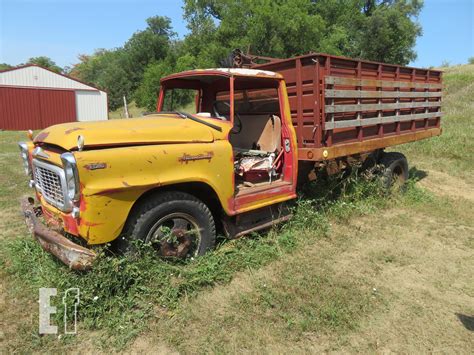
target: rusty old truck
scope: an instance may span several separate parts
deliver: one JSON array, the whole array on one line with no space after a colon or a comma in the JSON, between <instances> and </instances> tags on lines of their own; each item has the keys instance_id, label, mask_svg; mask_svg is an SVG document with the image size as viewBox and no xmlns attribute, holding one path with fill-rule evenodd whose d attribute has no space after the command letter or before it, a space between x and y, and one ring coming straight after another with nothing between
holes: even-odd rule
<instances>
[{"instance_id":1,"label":"rusty old truck","mask_svg":"<svg viewBox=\"0 0 474 355\"><path fill-rule=\"evenodd\" d=\"M45 129L19 144L26 174L36 195L21 202L27 224L42 247L56 256L71 268L82 270L90 268L96 256L94 245L112 243L122 250L129 250L136 240L149 243L156 249L157 255L183 258L198 256L213 248L217 233L233 238L269 227L290 217L282 206L296 197L297 182L322 170L331 173L373 158L383 166L391 181L402 181L407 178L407 160L401 153L386 153L383 148L440 135L442 77L440 71L406 67L315 53L281 60L267 58L261 63L240 61L240 68L192 70L163 77L157 101L157 111L138 118L96 122L59 124Z\"/></svg>"}]
</instances>

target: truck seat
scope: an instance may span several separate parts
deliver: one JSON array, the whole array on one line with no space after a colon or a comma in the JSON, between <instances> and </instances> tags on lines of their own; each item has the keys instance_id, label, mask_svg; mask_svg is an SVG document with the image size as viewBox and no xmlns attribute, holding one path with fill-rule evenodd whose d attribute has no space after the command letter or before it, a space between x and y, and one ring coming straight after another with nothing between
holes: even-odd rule
<instances>
[{"instance_id":1,"label":"truck seat","mask_svg":"<svg viewBox=\"0 0 474 355\"><path fill-rule=\"evenodd\" d=\"M258 150L270 153L281 150L281 119L275 115L269 115L240 115L242 123L242 130L238 133L232 133L229 139L233 147L239 149Z\"/></svg>"}]
</instances>

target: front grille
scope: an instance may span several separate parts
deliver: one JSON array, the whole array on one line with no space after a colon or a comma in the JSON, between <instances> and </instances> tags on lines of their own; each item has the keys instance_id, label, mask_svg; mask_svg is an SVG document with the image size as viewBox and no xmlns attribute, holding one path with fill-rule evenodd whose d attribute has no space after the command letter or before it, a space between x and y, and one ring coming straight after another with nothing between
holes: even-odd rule
<instances>
[{"instance_id":1,"label":"front grille","mask_svg":"<svg viewBox=\"0 0 474 355\"><path fill-rule=\"evenodd\" d=\"M45 198L47 198L53 201L57 204L62 205L64 204L64 198L62 190L61 180L60 176L56 173L43 167L35 166L35 181L38 187L41 191Z\"/></svg>"},{"instance_id":2,"label":"front grille","mask_svg":"<svg viewBox=\"0 0 474 355\"><path fill-rule=\"evenodd\" d=\"M70 209L70 202L66 195L66 186L64 172L62 168L36 159L33 159L34 177L36 189L41 193L43 197L47 202L63 211L66 211Z\"/></svg>"}]
</instances>

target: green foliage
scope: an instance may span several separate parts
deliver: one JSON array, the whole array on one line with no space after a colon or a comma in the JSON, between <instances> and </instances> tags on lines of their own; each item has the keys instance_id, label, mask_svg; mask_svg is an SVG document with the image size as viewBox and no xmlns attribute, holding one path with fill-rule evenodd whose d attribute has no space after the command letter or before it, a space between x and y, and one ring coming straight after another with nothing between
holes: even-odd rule
<instances>
[{"instance_id":1,"label":"green foliage","mask_svg":"<svg viewBox=\"0 0 474 355\"><path fill-rule=\"evenodd\" d=\"M417 56L413 49L416 37L422 33L416 20L423 3L418 0L333 0L321 1L299 0L244 0L240 1L218 0L184 0L184 16L190 32L183 40L176 40L169 18L158 16L148 18L146 30L136 32L122 47L110 50L100 49L90 56L80 55L80 62L71 69L71 75L102 88L108 92L110 109L114 110L121 106L124 94L130 101L134 99L138 106L145 107L150 111L155 110L160 78L168 74L186 69L216 67L236 47L255 54L284 58L314 51L406 65Z\"/></svg>"},{"instance_id":2,"label":"green foliage","mask_svg":"<svg viewBox=\"0 0 474 355\"><path fill-rule=\"evenodd\" d=\"M55 62L50 58L45 56L41 56L37 57L34 57L30 58L26 64L34 64L51 70L60 74L63 70L61 67L57 66Z\"/></svg>"},{"instance_id":3,"label":"green foliage","mask_svg":"<svg viewBox=\"0 0 474 355\"><path fill-rule=\"evenodd\" d=\"M14 67L6 63L0 63L0 71L5 70L12 68Z\"/></svg>"},{"instance_id":4,"label":"green foliage","mask_svg":"<svg viewBox=\"0 0 474 355\"><path fill-rule=\"evenodd\" d=\"M474 141L470 135L470 132L474 132L474 125L472 105L472 99L474 96L474 69L473 65L466 65L462 66L453 66L446 68L443 74L443 111L444 115L441 121L443 130L441 135L434 138L417 141L410 144L402 145L398 150L406 154L413 160L423 161L430 158L436 160L436 169L444 172L450 175L456 175L464 178L469 181L472 177L472 166L474 166Z\"/></svg>"},{"instance_id":5,"label":"green foliage","mask_svg":"<svg viewBox=\"0 0 474 355\"><path fill-rule=\"evenodd\" d=\"M422 2L417 0L347 0L309 1L304 0L278 1L261 0L257 1L246 0L237 2L225 0L185 0L185 14L191 33L186 39L185 43L192 54L197 57L206 57L216 63L234 48L250 49L252 53L283 58L306 53L310 51L322 52L400 64L406 64L417 56L413 50L416 37L421 34L420 26L414 21L422 6Z\"/></svg>"},{"instance_id":6,"label":"green foliage","mask_svg":"<svg viewBox=\"0 0 474 355\"><path fill-rule=\"evenodd\" d=\"M474 64L474 57L470 57L469 59L468 57L468 63L470 64Z\"/></svg>"},{"instance_id":7,"label":"green foliage","mask_svg":"<svg viewBox=\"0 0 474 355\"><path fill-rule=\"evenodd\" d=\"M285 1L281 2L244 0L239 2L229 1L185 1L185 17L191 25L191 33L186 40L190 42L188 48L196 57L207 56L216 64L234 48L250 48L252 52L264 55L279 57L285 57L295 55L316 48L322 37L324 24L321 17L317 14L312 14L311 9L315 6L310 2L305 0ZM198 38L206 38L206 44L204 47ZM219 20L219 26L213 25L214 20Z\"/></svg>"},{"instance_id":8,"label":"green foliage","mask_svg":"<svg viewBox=\"0 0 474 355\"><path fill-rule=\"evenodd\" d=\"M91 83L108 92L110 110L114 110L123 104L123 95L130 99L142 80L145 70L149 65L153 65L167 58L172 40L175 35L171 28L171 20L166 17L156 16L147 19L147 28L142 31L137 31L122 47L111 50L99 49L92 56L84 55L79 56L80 62L72 68L70 75Z\"/></svg>"},{"instance_id":9,"label":"green foliage","mask_svg":"<svg viewBox=\"0 0 474 355\"><path fill-rule=\"evenodd\" d=\"M359 34L360 42L360 57L365 59L405 65L416 58L416 54L413 49L417 36L421 35L421 28L417 23L413 22L412 18L417 15L421 9L422 3L417 1L394 1L392 6L386 3L379 6L363 21L362 30Z\"/></svg>"},{"instance_id":10,"label":"green foliage","mask_svg":"<svg viewBox=\"0 0 474 355\"><path fill-rule=\"evenodd\" d=\"M90 56L80 56L81 62L72 69L70 75L92 84L108 92L109 108L114 109L122 104L124 95L128 95L133 89L133 83L130 79L130 72L127 71L127 64L128 58L123 50L113 50L111 51L102 49L96 51L94 55Z\"/></svg>"},{"instance_id":11,"label":"green foliage","mask_svg":"<svg viewBox=\"0 0 474 355\"><path fill-rule=\"evenodd\" d=\"M178 72L195 68L195 58L189 54L185 54L179 57L171 54L162 61L154 63L147 67L144 73L142 82L135 92L134 98L138 106L147 108L148 111L156 111L157 96L160 88L160 79L165 76L175 72ZM179 97L174 99L178 106L182 106L189 102L189 97Z\"/></svg>"},{"instance_id":12,"label":"green foliage","mask_svg":"<svg viewBox=\"0 0 474 355\"><path fill-rule=\"evenodd\" d=\"M380 197L371 183L352 175L348 178L331 178L326 181L310 184L294 208L294 218L278 229L236 240L222 242L216 250L194 260L183 261L158 259L152 247L141 245L141 255L124 257L112 254L105 249L99 250L99 257L92 271L82 273L69 270L54 257L42 250L32 238L18 238L8 241L6 246L9 262L4 268L20 287L29 287L32 295L40 287L56 287L60 293L71 287L79 287L81 294L81 304L79 311L80 326L84 329L99 330L115 337L110 338L119 349L137 335L147 325L144 321L154 314L156 307L170 314L177 311L184 298L191 297L204 288L218 284L229 283L238 271L258 268L294 251L318 238L326 238L331 230L329 220L374 210L383 205L379 203ZM308 329L324 326L345 327L350 326L351 308L348 314L337 312L307 325ZM61 324L63 309L57 299L58 311L55 322ZM102 346L112 345L105 340L110 337L101 337ZM331 187L331 197L321 193ZM295 324L303 329L305 325Z\"/></svg>"}]
</instances>

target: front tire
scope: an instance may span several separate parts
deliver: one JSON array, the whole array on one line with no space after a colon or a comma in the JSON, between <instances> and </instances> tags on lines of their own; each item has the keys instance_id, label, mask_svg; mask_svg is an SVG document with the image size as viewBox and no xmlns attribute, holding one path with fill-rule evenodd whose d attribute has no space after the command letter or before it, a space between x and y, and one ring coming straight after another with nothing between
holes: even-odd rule
<instances>
[{"instance_id":1,"label":"front tire","mask_svg":"<svg viewBox=\"0 0 474 355\"><path fill-rule=\"evenodd\" d=\"M202 201L187 193L174 191L161 193L148 199L132 213L124 232L120 237L119 246L122 251L133 251L136 240L145 243L150 243L160 256L184 258L199 256L203 255L215 246L216 230L213 217L209 209Z\"/></svg>"}]
</instances>

